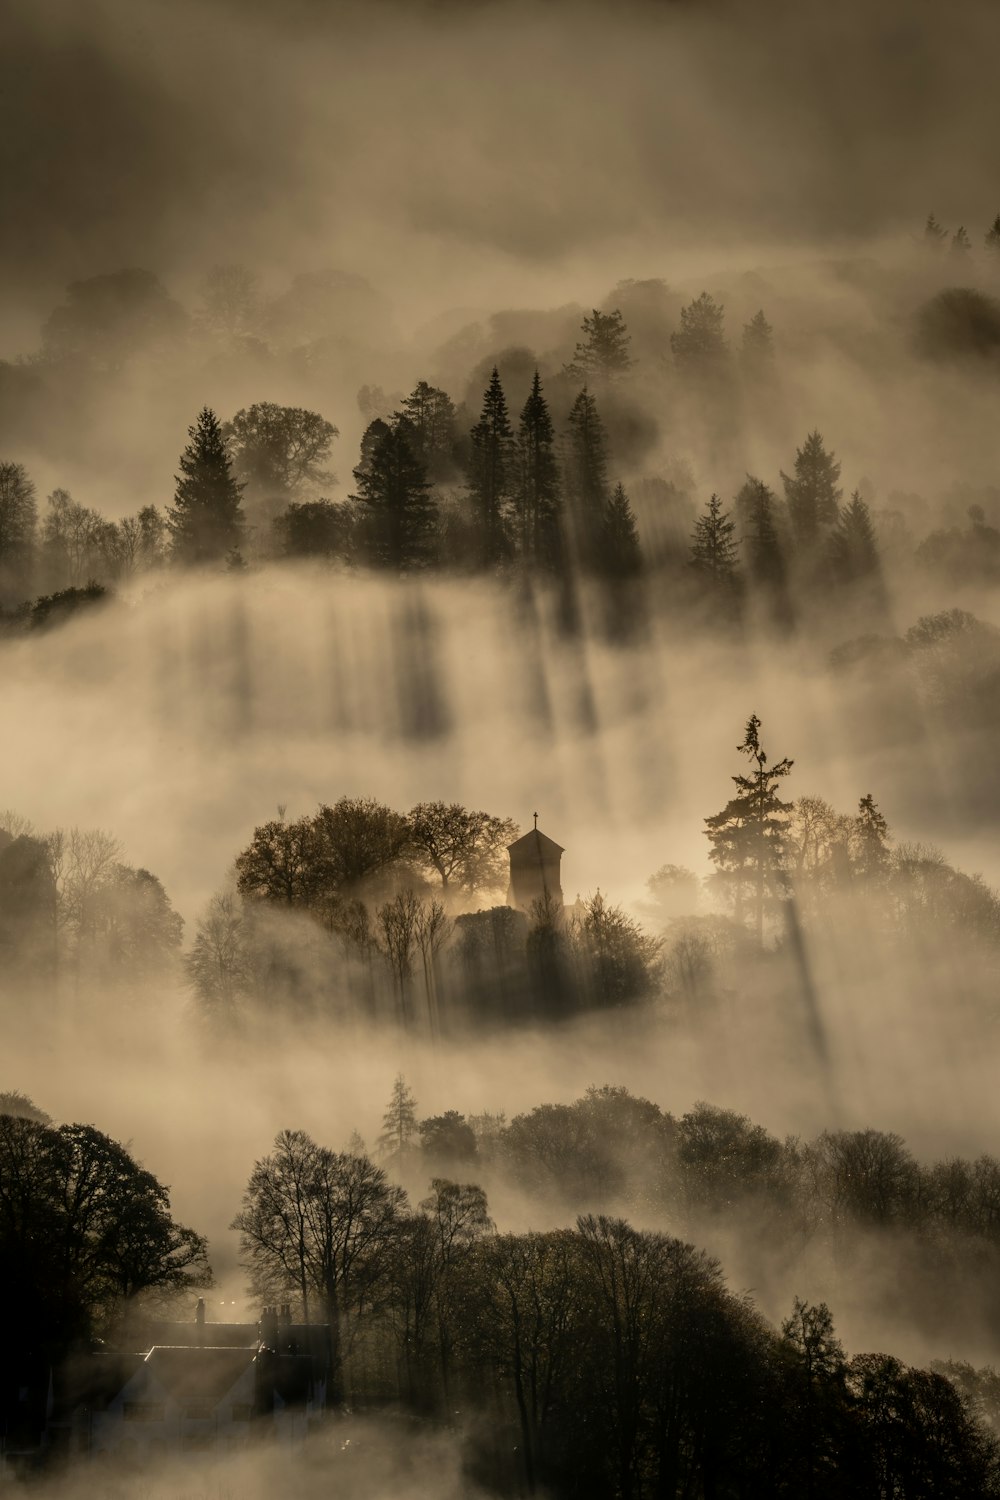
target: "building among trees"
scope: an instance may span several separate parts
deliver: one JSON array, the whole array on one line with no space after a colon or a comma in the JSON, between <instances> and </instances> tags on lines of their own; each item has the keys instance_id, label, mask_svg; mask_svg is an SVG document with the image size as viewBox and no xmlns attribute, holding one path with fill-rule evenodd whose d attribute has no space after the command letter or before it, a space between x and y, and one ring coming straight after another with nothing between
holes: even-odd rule
<instances>
[{"instance_id":1,"label":"building among trees","mask_svg":"<svg viewBox=\"0 0 1000 1500\"><path fill-rule=\"evenodd\" d=\"M563 897L560 879L560 861L564 849L538 829L536 812L534 828L508 846L510 865L510 883L508 891L508 905L529 914L536 901L562 908Z\"/></svg>"},{"instance_id":2,"label":"building among trees","mask_svg":"<svg viewBox=\"0 0 1000 1500\"><path fill-rule=\"evenodd\" d=\"M44 1457L112 1456L140 1465L170 1453L237 1451L267 1431L285 1447L302 1441L325 1410L331 1359L330 1327L292 1322L290 1305L264 1308L259 1323L206 1322L204 1300L199 1298L194 1321L153 1321L108 1347L72 1352L49 1372L47 1400L35 1428L21 1432L19 1449L7 1466L7 1474L31 1471ZM0 1480L5 1476L0 1454Z\"/></svg>"}]
</instances>

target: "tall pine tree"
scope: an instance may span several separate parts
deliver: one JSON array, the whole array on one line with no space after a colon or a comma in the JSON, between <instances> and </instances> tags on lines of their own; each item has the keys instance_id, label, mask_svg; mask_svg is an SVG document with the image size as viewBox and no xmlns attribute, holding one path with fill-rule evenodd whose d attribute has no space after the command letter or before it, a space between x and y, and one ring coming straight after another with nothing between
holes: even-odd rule
<instances>
[{"instance_id":1,"label":"tall pine tree","mask_svg":"<svg viewBox=\"0 0 1000 1500\"><path fill-rule=\"evenodd\" d=\"M740 364L744 375L751 379L768 377L773 372L774 358L773 330L762 310L759 310L743 328L740 352Z\"/></svg>"},{"instance_id":2,"label":"tall pine tree","mask_svg":"<svg viewBox=\"0 0 1000 1500\"><path fill-rule=\"evenodd\" d=\"M490 567L506 559L510 552L509 526L511 502L516 470L514 442L506 402L497 367L495 365L485 395L480 419L471 431L471 452L468 476L468 488L474 511L480 559L483 566Z\"/></svg>"},{"instance_id":3,"label":"tall pine tree","mask_svg":"<svg viewBox=\"0 0 1000 1500\"><path fill-rule=\"evenodd\" d=\"M935 251L940 248L943 242L947 237L947 230L940 224L932 210L928 215L925 225L923 237L925 246Z\"/></svg>"},{"instance_id":4,"label":"tall pine tree","mask_svg":"<svg viewBox=\"0 0 1000 1500\"><path fill-rule=\"evenodd\" d=\"M793 761L787 758L770 765L760 739L761 722L754 713L746 725L744 740L736 749L750 761L750 773L732 776L737 793L718 814L705 819L707 836L711 844L710 857L717 869L716 881L723 886L733 904L735 919L742 922L749 911L759 945L763 945L765 910L783 896L782 863L787 815L793 806L778 796L778 784L792 771Z\"/></svg>"},{"instance_id":5,"label":"tall pine tree","mask_svg":"<svg viewBox=\"0 0 1000 1500\"><path fill-rule=\"evenodd\" d=\"M393 1158L398 1162L402 1160L411 1142L418 1134L417 1101L403 1074L399 1072L394 1081L390 1097L382 1119L383 1129L377 1139L377 1149L382 1159Z\"/></svg>"},{"instance_id":6,"label":"tall pine tree","mask_svg":"<svg viewBox=\"0 0 1000 1500\"><path fill-rule=\"evenodd\" d=\"M430 487L424 466L413 453L406 426L391 427L377 419L370 427L362 442L362 461L353 472L359 492L350 498L361 507L363 544L368 560L372 565L401 571L423 566L433 558L437 508L428 493Z\"/></svg>"},{"instance_id":7,"label":"tall pine tree","mask_svg":"<svg viewBox=\"0 0 1000 1500\"><path fill-rule=\"evenodd\" d=\"M748 572L754 583L769 590L779 592L784 589L786 578L785 562L775 516L775 496L766 484L754 476L748 475L736 498L736 506Z\"/></svg>"},{"instance_id":8,"label":"tall pine tree","mask_svg":"<svg viewBox=\"0 0 1000 1500\"><path fill-rule=\"evenodd\" d=\"M870 883L884 880L888 871L890 834L887 822L870 792L860 799L858 813L854 821L854 867L861 880Z\"/></svg>"},{"instance_id":9,"label":"tall pine tree","mask_svg":"<svg viewBox=\"0 0 1000 1500\"><path fill-rule=\"evenodd\" d=\"M606 505L599 552L599 567L602 574L612 580L633 577L641 571L642 561L638 531L629 498L622 484L617 483Z\"/></svg>"},{"instance_id":10,"label":"tall pine tree","mask_svg":"<svg viewBox=\"0 0 1000 1500\"><path fill-rule=\"evenodd\" d=\"M584 386L569 413L569 437L567 457L567 488L572 511L572 523L579 555L586 565L593 566L597 559L608 501L607 448L605 432L594 395Z\"/></svg>"},{"instance_id":11,"label":"tall pine tree","mask_svg":"<svg viewBox=\"0 0 1000 1500\"><path fill-rule=\"evenodd\" d=\"M177 476L174 506L166 508L173 558L191 565L218 562L239 547L243 535L242 486L234 477L220 422L214 412L206 406L199 414L196 424L189 429L189 442L179 460L181 473Z\"/></svg>"},{"instance_id":12,"label":"tall pine tree","mask_svg":"<svg viewBox=\"0 0 1000 1500\"><path fill-rule=\"evenodd\" d=\"M683 374L696 378L718 375L727 365L729 352L724 333L724 308L704 291L700 296L680 311L681 328L670 336L670 342L678 370Z\"/></svg>"},{"instance_id":13,"label":"tall pine tree","mask_svg":"<svg viewBox=\"0 0 1000 1500\"><path fill-rule=\"evenodd\" d=\"M634 362L629 353L630 336L627 331L620 310L616 309L607 314L594 309L590 317L585 317L582 327L584 339L577 343L574 358L565 368L566 373L578 379L608 381L627 372Z\"/></svg>"},{"instance_id":14,"label":"tall pine tree","mask_svg":"<svg viewBox=\"0 0 1000 1500\"><path fill-rule=\"evenodd\" d=\"M832 454L826 451L821 434L813 430L796 453L793 476L781 472L792 528L796 541L808 554L837 522L842 491L837 485L841 467Z\"/></svg>"},{"instance_id":15,"label":"tall pine tree","mask_svg":"<svg viewBox=\"0 0 1000 1500\"><path fill-rule=\"evenodd\" d=\"M874 527L868 507L859 492L855 491L848 506L844 508L829 541L829 557L832 576L838 582L848 584L878 577L880 573L880 563Z\"/></svg>"},{"instance_id":16,"label":"tall pine tree","mask_svg":"<svg viewBox=\"0 0 1000 1500\"><path fill-rule=\"evenodd\" d=\"M692 538L691 564L695 571L715 588L731 588L735 584L738 572L738 544L733 537L737 527L729 514L723 510L720 496L712 494L704 513L696 522Z\"/></svg>"},{"instance_id":17,"label":"tall pine tree","mask_svg":"<svg viewBox=\"0 0 1000 1500\"><path fill-rule=\"evenodd\" d=\"M554 430L547 403L543 394L539 374L536 369L529 396L521 413L517 443L518 472L516 497L518 542L523 559L545 566L554 566L559 556L559 527L561 496L558 468L554 450Z\"/></svg>"},{"instance_id":18,"label":"tall pine tree","mask_svg":"<svg viewBox=\"0 0 1000 1500\"><path fill-rule=\"evenodd\" d=\"M415 455L425 466L432 481L449 479L454 472L455 428L455 407L446 392L421 380L403 401L399 421L407 426L411 447Z\"/></svg>"}]
</instances>

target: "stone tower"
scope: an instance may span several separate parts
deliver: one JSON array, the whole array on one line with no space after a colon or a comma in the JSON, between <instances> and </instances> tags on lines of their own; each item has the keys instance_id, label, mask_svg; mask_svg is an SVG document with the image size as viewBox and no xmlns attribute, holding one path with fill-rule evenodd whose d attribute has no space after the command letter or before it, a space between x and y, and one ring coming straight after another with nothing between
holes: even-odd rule
<instances>
[{"instance_id":1,"label":"stone tower","mask_svg":"<svg viewBox=\"0 0 1000 1500\"><path fill-rule=\"evenodd\" d=\"M535 813L535 828L508 846L510 866L510 883L508 891L507 904L529 914L534 902L547 896L558 908L562 908L563 898L560 880L560 861L563 848L539 830Z\"/></svg>"}]
</instances>

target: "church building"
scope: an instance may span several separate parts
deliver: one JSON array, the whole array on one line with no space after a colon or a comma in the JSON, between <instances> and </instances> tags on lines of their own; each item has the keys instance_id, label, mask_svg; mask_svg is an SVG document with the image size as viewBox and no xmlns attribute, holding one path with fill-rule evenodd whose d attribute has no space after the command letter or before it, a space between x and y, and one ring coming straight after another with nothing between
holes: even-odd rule
<instances>
[{"instance_id":1,"label":"church building","mask_svg":"<svg viewBox=\"0 0 1000 1500\"><path fill-rule=\"evenodd\" d=\"M565 849L538 829L536 812L534 828L508 846L510 866L510 881L506 903L530 916L534 902L547 899L560 909L563 904L560 871L561 856Z\"/></svg>"}]
</instances>

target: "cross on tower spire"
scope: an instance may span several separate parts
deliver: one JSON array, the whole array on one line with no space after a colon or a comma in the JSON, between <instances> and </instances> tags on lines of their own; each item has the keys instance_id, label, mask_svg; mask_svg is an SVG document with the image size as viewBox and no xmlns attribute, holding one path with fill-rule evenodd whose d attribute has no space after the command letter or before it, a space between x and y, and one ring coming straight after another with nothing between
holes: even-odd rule
<instances>
[{"instance_id":1,"label":"cross on tower spire","mask_svg":"<svg viewBox=\"0 0 1000 1500\"><path fill-rule=\"evenodd\" d=\"M536 832L537 830L538 818L538 814L536 810L533 815L534 819L534 826Z\"/></svg>"}]
</instances>

